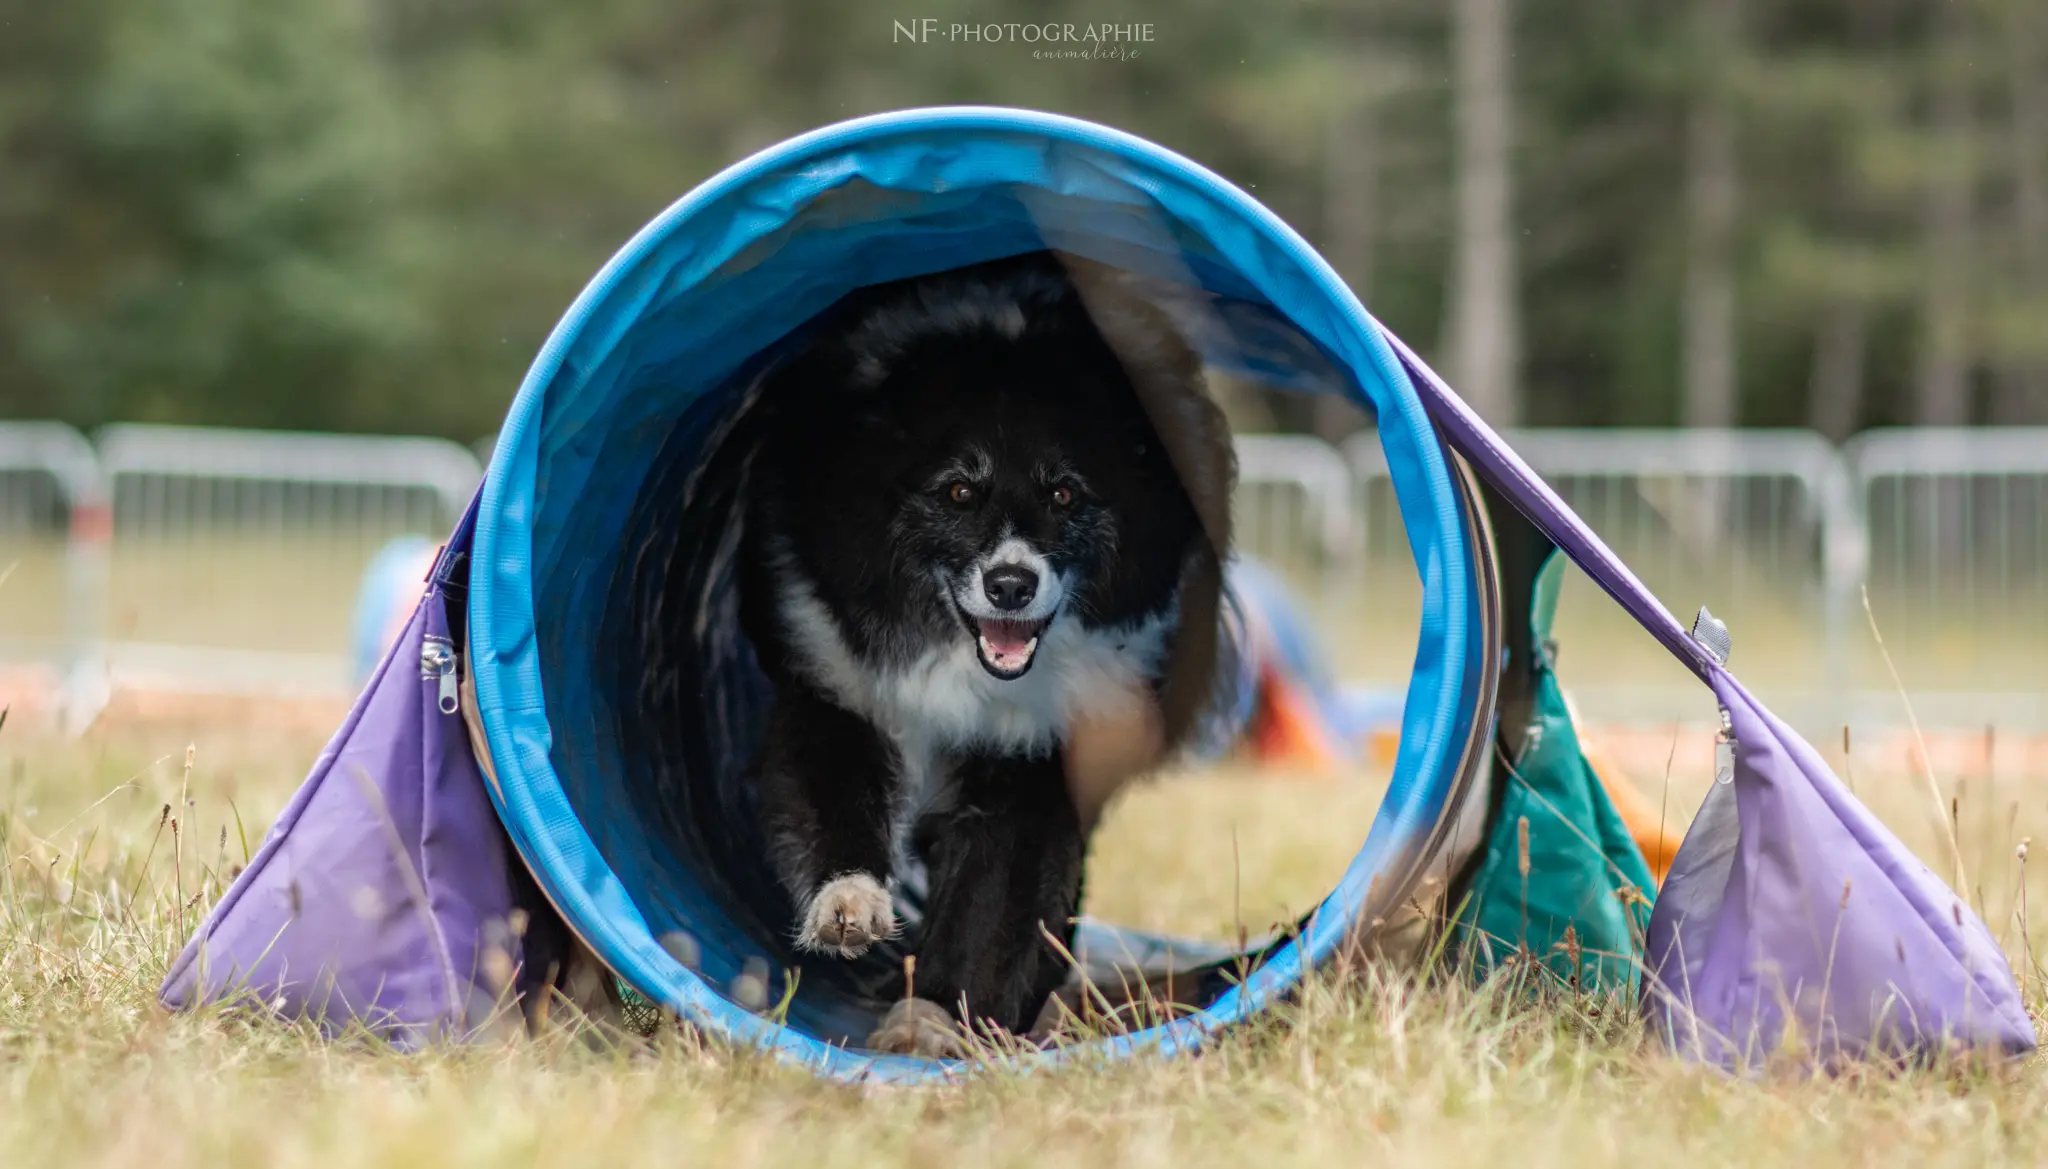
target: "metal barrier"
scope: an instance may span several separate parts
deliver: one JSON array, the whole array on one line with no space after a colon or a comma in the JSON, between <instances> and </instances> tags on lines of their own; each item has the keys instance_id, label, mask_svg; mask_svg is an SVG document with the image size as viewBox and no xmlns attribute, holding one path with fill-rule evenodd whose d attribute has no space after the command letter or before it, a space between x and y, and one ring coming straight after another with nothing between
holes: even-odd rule
<instances>
[{"instance_id":1,"label":"metal barrier","mask_svg":"<svg viewBox=\"0 0 2048 1169\"><path fill-rule=\"evenodd\" d=\"M1845 445L1843 456L1852 474L1870 549L1866 575L1871 616L1923 719L1967 726L2048 724L2048 694L2042 662L2048 661L2048 428L1915 428L1868 432ZM1889 672L1867 651L1859 667L1867 673Z\"/></svg>"},{"instance_id":2,"label":"metal barrier","mask_svg":"<svg viewBox=\"0 0 2048 1169\"><path fill-rule=\"evenodd\" d=\"M2048 656L2048 428L1873 431L1838 451L1808 432L1524 429L1504 436L1681 619L1704 603L1730 623L1742 676L1795 720L1899 722L1904 712L1888 671L1896 668L1924 722L2048 727L2048 693L2038 663ZM350 613L370 556L398 535L445 536L482 476L478 450L434 439L315 435L124 425L106 428L95 446L61 424L0 422L0 660L57 686L67 722L91 718L113 683L159 688L341 695L352 686L346 650ZM1349 678L1399 684L1411 663L1419 584L1376 435L1368 430L1338 449L1306 435L1240 435L1239 549L1285 570L1298 582ZM1593 717L1638 722L1703 716L1698 686L1586 581L1566 590L1560 625L1567 680ZM1889 663L1868 631L1874 617Z\"/></svg>"},{"instance_id":3,"label":"metal barrier","mask_svg":"<svg viewBox=\"0 0 2048 1169\"><path fill-rule=\"evenodd\" d=\"M1339 569L1351 565L1362 543L1363 530L1350 469L1337 449L1319 439L1304 435L1248 434L1235 439L1239 475L1235 527L1242 552L1292 568Z\"/></svg>"},{"instance_id":4,"label":"metal barrier","mask_svg":"<svg viewBox=\"0 0 2048 1169\"><path fill-rule=\"evenodd\" d=\"M116 425L98 435L99 459L112 498L113 544L109 618L111 668L122 683L165 689L194 688L265 693L345 693L353 683L346 650L350 616L366 565L379 548L399 535L446 536L474 491L482 473L470 450L445 440Z\"/></svg>"},{"instance_id":5,"label":"metal barrier","mask_svg":"<svg viewBox=\"0 0 2048 1169\"><path fill-rule=\"evenodd\" d=\"M107 498L95 453L82 436L66 425L46 422L0 422L0 575L0 657L11 667L36 671L26 688L54 692L59 716L68 727L83 727L104 704L107 688L99 647L107 577Z\"/></svg>"},{"instance_id":6,"label":"metal barrier","mask_svg":"<svg viewBox=\"0 0 2048 1169\"><path fill-rule=\"evenodd\" d=\"M1509 431L1503 437L1683 621L1704 604L1735 630L1744 678L1771 691L1822 699L1839 688L1849 600L1862 570L1864 548L1853 488L1836 452L1810 432L1603 429ZM1694 684L1614 606L1585 581L1566 591L1559 621L1562 642L1573 661L1598 661L1599 670L1574 686L1584 706L1605 716L1636 719L1698 715L1699 692ZM1368 527L1387 534L1401 531L1376 434L1366 431L1346 442L1346 455L1364 496ZM1384 533L1367 559L1407 555Z\"/></svg>"}]
</instances>

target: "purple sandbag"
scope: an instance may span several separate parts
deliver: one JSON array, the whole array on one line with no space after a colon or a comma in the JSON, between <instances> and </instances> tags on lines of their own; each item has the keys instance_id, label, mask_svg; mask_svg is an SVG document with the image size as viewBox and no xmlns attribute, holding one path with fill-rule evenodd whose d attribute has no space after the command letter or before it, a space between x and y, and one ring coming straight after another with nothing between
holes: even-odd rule
<instances>
[{"instance_id":1,"label":"purple sandbag","mask_svg":"<svg viewBox=\"0 0 2048 1169\"><path fill-rule=\"evenodd\" d=\"M355 1021L405 1047L472 1031L491 1019L502 985L519 960L519 942L508 928L514 899L509 849L469 747L461 714L444 701L443 677L428 676L451 647L441 596L426 596L338 732L246 867L175 962L160 993L172 1009L248 995L288 1018L315 1018L330 1034Z\"/></svg>"},{"instance_id":2,"label":"purple sandbag","mask_svg":"<svg viewBox=\"0 0 2048 1169\"><path fill-rule=\"evenodd\" d=\"M1844 787L1814 751L1722 669L1713 678L1735 747L1679 851L1651 917L1646 951L1657 982L1645 988L1645 1011L1670 1046L1694 1058L1731 1067L1753 1066L1795 1034L1822 1063L1863 1056L1912 1057L1950 1044L2024 1054L2035 1046L2035 1033L2014 985L2008 961L1980 918Z\"/></svg>"},{"instance_id":3,"label":"purple sandbag","mask_svg":"<svg viewBox=\"0 0 2048 1169\"><path fill-rule=\"evenodd\" d=\"M2036 1047L2036 1033L2020 1001L2010 965L1981 919L1844 787L1813 749L1758 702L1655 598L1589 528L1398 339L1386 333L1445 439L1647 630L1699 675L1726 711L1734 747L1732 767L1709 794L1659 894L1648 930L1642 1000L1654 1027L1673 1051L1736 1070L1776 1053L1793 1019L1808 1053L1824 1061L1869 1054L1911 1057L1954 1046L2021 1054Z\"/></svg>"}]
</instances>

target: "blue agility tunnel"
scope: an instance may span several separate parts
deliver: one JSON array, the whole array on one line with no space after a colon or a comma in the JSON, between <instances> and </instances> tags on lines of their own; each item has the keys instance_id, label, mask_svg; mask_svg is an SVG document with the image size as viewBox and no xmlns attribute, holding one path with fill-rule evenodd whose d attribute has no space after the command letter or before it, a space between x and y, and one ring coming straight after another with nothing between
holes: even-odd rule
<instances>
[{"instance_id":1,"label":"blue agility tunnel","mask_svg":"<svg viewBox=\"0 0 2048 1169\"><path fill-rule=\"evenodd\" d=\"M680 784L636 767L614 731L639 679L611 683L605 615L620 612L618 557L646 543L635 513L651 479L683 487L759 355L854 288L1051 247L1154 277L1184 298L1178 315L1213 365L1314 392L1348 393L1377 416L1423 584L1421 633L1391 793L1355 864L1299 938L1268 955L1243 987L1224 987L1201 1014L1112 1043L1177 1049L1267 1003L1333 950L1361 916L1370 886L1391 892L1440 824L1474 726L1480 645L1470 539L1447 459L1398 358L1347 286L1289 227L1225 180L1148 142L1071 119L1008 110L942 109L864 119L792 140L723 172L664 213L621 250L573 304L534 364L501 431L475 522L469 637L479 710L497 772L496 802L516 845L554 904L626 983L722 1032L775 1044L829 1069L870 1069L870 1057L843 1050L870 1030L876 1005L845 972L807 966L785 1028L769 1024L728 997L750 959L790 960L771 943L783 924L735 921L733 884L674 846L678 837L714 854L713 832L653 831L655 804L727 803L764 700L739 644L717 565L690 579L702 609L726 629L688 669L703 698ZM692 938L693 969L661 939ZM671 538L716 541L716 522ZM885 949L873 954L872 978L894 963ZM1099 953L1123 942L1083 937Z\"/></svg>"},{"instance_id":2,"label":"blue agility tunnel","mask_svg":"<svg viewBox=\"0 0 2048 1169\"><path fill-rule=\"evenodd\" d=\"M948 1074L946 1064L856 1049L892 996L902 952L880 945L858 962L799 958L761 893L771 886L739 774L759 737L766 690L737 622L732 573L736 476L720 473L721 446L756 371L811 318L860 287L1050 248L1136 273L1215 368L1291 392L1345 395L1375 418L1422 587L1419 629L1389 792L1353 863L1317 910L1249 956L1085 922L1077 945L1088 968L1170 969L1201 984L1199 1011L1150 1029L1046 1055L1182 1052L1272 1003L1411 893L1488 764L1502 647L1496 557L1480 480L1561 547L1711 687L1758 742L1788 736L1678 624L1578 520L1399 343L1295 232L1235 186L1192 162L1130 135L1068 118L1014 110L952 107L863 118L786 141L719 174L657 217L610 260L555 327L512 402L477 501L440 556L422 605L270 838L173 967L163 998L180 1007L249 988L286 1013L368 1023L408 1042L475 1031L543 942L506 925L542 908L636 994L723 1038L768 1047L832 1077L915 1080ZM1927 945L1948 961L1981 942L1958 915L1929 917ZM1762 750L1778 771L1741 772L1745 793L1830 784ZM1731 963L1771 956L1729 931ZM1987 1019L2010 1006L2001 991L1976 1008ZM915 875L900 902L915 930Z\"/></svg>"}]
</instances>

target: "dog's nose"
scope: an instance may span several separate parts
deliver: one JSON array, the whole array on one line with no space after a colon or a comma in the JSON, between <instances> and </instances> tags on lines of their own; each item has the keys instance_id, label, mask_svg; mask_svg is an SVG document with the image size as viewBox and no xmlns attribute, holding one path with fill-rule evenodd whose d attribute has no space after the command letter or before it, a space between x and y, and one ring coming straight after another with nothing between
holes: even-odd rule
<instances>
[{"instance_id":1,"label":"dog's nose","mask_svg":"<svg viewBox=\"0 0 2048 1169\"><path fill-rule=\"evenodd\" d=\"M1026 608L1036 596L1038 581L1037 574L1021 566L1005 565L987 570L983 576L985 596L997 609L1011 611Z\"/></svg>"}]
</instances>

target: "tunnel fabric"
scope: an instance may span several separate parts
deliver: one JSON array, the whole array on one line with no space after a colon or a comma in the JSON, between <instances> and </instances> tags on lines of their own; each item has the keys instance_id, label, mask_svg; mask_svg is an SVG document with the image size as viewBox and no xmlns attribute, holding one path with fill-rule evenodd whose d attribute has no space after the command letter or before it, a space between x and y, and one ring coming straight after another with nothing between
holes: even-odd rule
<instances>
[{"instance_id":1,"label":"tunnel fabric","mask_svg":"<svg viewBox=\"0 0 2048 1169\"><path fill-rule=\"evenodd\" d=\"M1345 388L1377 416L1425 595L1393 787L1359 857L1308 930L1198 1016L1107 1042L1112 1050L1181 1049L1286 991L1303 967L1334 950L1377 873L1404 859L1442 814L1443 784L1474 718L1460 697L1472 664L1470 567L1442 453L1383 335L1335 274L1283 223L1213 174L1138 139L1069 119L1014 111L951 109L866 118L787 142L718 176L654 221L593 280L545 346L502 428L479 509L471 604L480 706L499 774L499 811L544 888L607 963L645 994L709 1025L845 1074L925 1076L933 1071L918 1061L875 1061L749 1013L727 996L751 956L734 939L744 933L686 886L691 876L598 811L631 800L612 751L610 697L585 681L601 674L580 631L595 628L609 596L606 566L658 448L687 464L687 446L714 434L723 416L711 392L735 393L749 362L851 287L1052 245L1182 288L1195 308L1224 304L1199 336L1212 363L1256 368L1281 337L1346 374ZM704 974L684 967L660 942L680 929L696 939Z\"/></svg>"}]
</instances>

